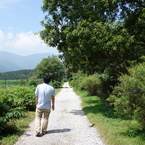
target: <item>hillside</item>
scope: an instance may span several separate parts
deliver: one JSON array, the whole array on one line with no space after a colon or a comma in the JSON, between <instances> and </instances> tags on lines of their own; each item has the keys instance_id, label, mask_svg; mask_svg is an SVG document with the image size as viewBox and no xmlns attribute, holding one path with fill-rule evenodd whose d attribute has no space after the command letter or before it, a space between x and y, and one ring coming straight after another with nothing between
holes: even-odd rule
<instances>
[{"instance_id":1,"label":"hillside","mask_svg":"<svg viewBox=\"0 0 145 145\"><path fill-rule=\"evenodd\" d=\"M26 69L34 69L37 65L38 64L42 61L43 58L47 58L49 56L54 55L50 53L32 54L34 55L22 56L18 55L8 52L0 51L0 72L5 72L14 71Z\"/></svg>"},{"instance_id":2,"label":"hillside","mask_svg":"<svg viewBox=\"0 0 145 145\"><path fill-rule=\"evenodd\" d=\"M13 71L0 73L0 80L13 80L24 79L28 79L30 77L35 76L35 71L33 70L28 69L30 70L23 70Z\"/></svg>"}]
</instances>

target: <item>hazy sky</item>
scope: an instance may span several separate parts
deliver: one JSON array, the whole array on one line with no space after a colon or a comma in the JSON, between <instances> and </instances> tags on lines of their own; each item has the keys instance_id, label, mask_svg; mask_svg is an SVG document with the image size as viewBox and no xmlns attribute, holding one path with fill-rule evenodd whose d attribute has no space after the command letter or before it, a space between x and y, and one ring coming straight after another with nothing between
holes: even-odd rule
<instances>
[{"instance_id":1,"label":"hazy sky","mask_svg":"<svg viewBox=\"0 0 145 145\"><path fill-rule=\"evenodd\" d=\"M49 53L58 54L58 52L55 48L51 48L45 44L44 43L38 35L34 35L34 33L38 32L44 29L39 22L44 19L45 14L42 13L41 7L43 4L42 0L0 0L0 21L1 19L0 26L0 51L5 51L10 52L21 55L28 55L38 53Z\"/></svg>"}]
</instances>

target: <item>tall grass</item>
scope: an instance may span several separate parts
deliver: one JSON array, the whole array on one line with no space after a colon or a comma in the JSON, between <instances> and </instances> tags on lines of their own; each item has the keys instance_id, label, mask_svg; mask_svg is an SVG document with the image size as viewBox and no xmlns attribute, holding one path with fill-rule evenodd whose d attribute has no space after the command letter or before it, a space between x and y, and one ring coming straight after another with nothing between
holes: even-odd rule
<instances>
[{"instance_id":1,"label":"tall grass","mask_svg":"<svg viewBox=\"0 0 145 145\"><path fill-rule=\"evenodd\" d=\"M92 124L92 126L96 127L96 128L100 134L105 144L110 145L145 145L145 131L140 130L140 126L137 122L133 120L129 120L121 118L118 117L115 113L113 109L114 108L106 108L104 103L102 103L98 96L89 96L87 92L82 91L74 89L77 94L81 97L82 101L82 107L89 120Z\"/></svg>"}]
</instances>

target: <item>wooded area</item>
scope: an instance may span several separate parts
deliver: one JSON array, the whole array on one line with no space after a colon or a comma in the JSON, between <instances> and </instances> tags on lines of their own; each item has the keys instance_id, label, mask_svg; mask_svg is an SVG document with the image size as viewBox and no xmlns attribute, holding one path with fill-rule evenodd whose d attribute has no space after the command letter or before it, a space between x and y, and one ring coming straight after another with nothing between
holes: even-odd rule
<instances>
[{"instance_id":1,"label":"wooded area","mask_svg":"<svg viewBox=\"0 0 145 145\"><path fill-rule=\"evenodd\" d=\"M71 1L67 0L59 1L44 0L44 5L42 6L42 10L45 14L45 19L41 22L44 27L44 30L40 32L41 38L48 44L53 47L57 47L60 52L62 52L61 56L64 60L66 66L67 66L69 74L76 71L80 70L88 74L94 74L96 71L101 73L106 72L115 79L121 73L126 73L126 67L133 65L142 61L142 57L145 53L144 49L145 45L145 38L144 34L145 28L145 2L142 0L126 0L122 1L118 0L86 0L88 1L76 0Z\"/></svg>"},{"instance_id":2,"label":"wooded area","mask_svg":"<svg viewBox=\"0 0 145 145\"><path fill-rule=\"evenodd\" d=\"M34 76L34 70L20 70L16 71L8 72L0 73L0 80L13 80L24 79L28 79L30 77Z\"/></svg>"},{"instance_id":3,"label":"wooded area","mask_svg":"<svg viewBox=\"0 0 145 145\"><path fill-rule=\"evenodd\" d=\"M117 0L68 0L58 1L44 0L43 3L42 10L46 17L40 22L44 28L40 33L41 38L43 39L45 43L53 47L57 47L61 54L60 58L62 58L67 69L67 77L72 81L72 85L80 89L88 91L92 95L97 95L104 101L113 106L119 115L123 115L128 118L135 119L140 122L143 128L145 128L145 115L144 111L145 102L140 100L144 100L145 93L144 88L145 84L144 83L145 78L144 74L145 50L145 2L142 0L123 0L125 1Z\"/></svg>"}]
</instances>

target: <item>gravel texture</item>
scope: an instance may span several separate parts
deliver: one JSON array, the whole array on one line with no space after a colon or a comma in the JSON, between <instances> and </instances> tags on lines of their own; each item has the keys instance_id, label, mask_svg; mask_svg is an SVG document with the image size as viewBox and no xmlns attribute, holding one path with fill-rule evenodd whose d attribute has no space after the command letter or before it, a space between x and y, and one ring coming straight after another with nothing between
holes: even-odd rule
<instances>
[{"instance_id":1,"label":"gravel texture","mask_svg":"<svg viewBox=\"0 0 145 145\"><path fill-rule=\"evenodd\" d=\"M35 136L35 120L30 124L30 128L20 137L18 141L15 145L104 145L104 144L99 135L99 134L94 127L92 127L87 118L82 110L80 97L76 95L73 91L73 89L69 87L68 83L65 83L61 91L60 91L56 97L56 101L55 110L51 112L49 120L49 122L47 134L42 136L38 137Z\"/></svg>"}]
</instances>

